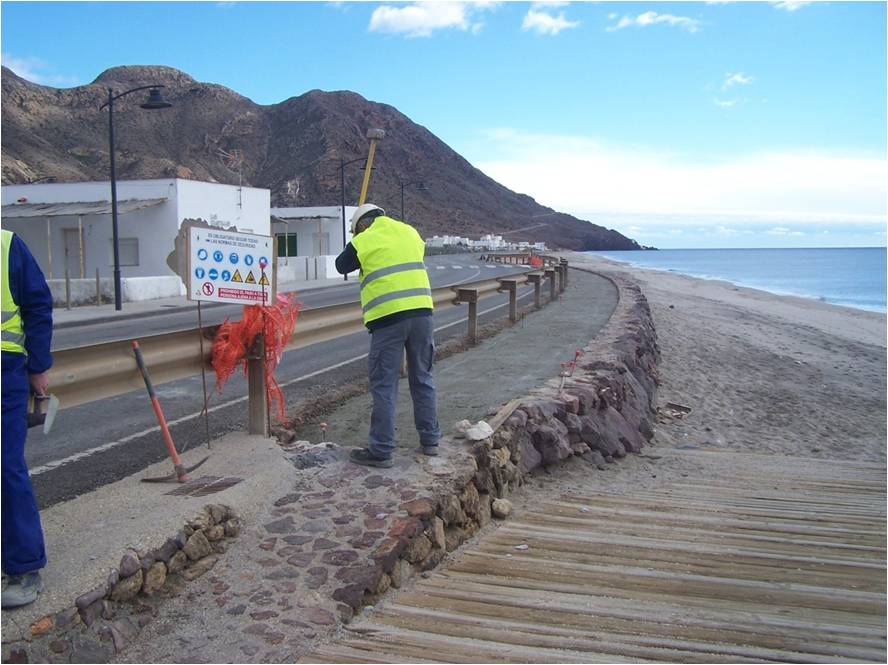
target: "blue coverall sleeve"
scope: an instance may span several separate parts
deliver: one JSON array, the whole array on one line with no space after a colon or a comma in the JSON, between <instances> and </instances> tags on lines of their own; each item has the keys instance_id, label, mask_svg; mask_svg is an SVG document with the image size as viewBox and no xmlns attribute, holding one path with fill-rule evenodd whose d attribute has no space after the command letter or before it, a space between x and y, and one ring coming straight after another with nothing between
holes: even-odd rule
<instances>
[{"instance_id":1,"label":"blue coverall sleeve","mask_svg":"<svg viewBox=\"0 0 888 665\"><path fill-rule=\"evenodd\" d=\"M9 252L9 288L14 301L19 307L25 335L25 348L27 355L27 370L29 374L42 373L52 366L51 348L52 328L52 296L41 269L23 241L15 234L11 242Z\"/></svg>"},{"instance_id":2,"label":"blue coverall sleeve","mask_svg":"<svg viewBox=\"0 0 888 665\"><path fill-rule=\"evenodd\" d=\"M341 274L346 274L358 270L361 268L357 252L350 241L336 259L335 264L337 271Z\"/></svg>"}]
</instances>

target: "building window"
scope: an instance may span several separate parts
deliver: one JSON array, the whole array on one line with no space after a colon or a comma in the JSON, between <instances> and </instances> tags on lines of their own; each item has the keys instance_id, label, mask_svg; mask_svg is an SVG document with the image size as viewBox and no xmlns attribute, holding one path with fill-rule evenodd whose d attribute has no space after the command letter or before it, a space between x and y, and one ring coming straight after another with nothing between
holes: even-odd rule
<instances>
[{"instance_id":1,"label":"building window","mask_svg":"<svg viewBox=\"0 0 888 665\"><path fill-rule=\"evenodd\" d=\"M119 248L119 256L120 266L139 266L139 245L138 238L119 238L118 242ZM109 266L114 266L114 255L113 238L109 242Z\"/></svg>"},{"instance_id":2,"label":"building window","mask_svg":"<svg viewBox=\"0 0 888 665\"><path fill-rule=\"evenodd\" d=\"M298 255L297 242L297 233L281 233L276 234L277 242L277 253L278 257L293 257Z\"/></svg>"}]
</instances>

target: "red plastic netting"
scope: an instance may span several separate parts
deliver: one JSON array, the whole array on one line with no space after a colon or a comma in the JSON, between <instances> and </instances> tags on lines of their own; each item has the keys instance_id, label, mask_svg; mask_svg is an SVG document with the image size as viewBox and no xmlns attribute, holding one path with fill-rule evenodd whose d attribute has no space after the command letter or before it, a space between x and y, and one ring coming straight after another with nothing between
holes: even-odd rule
<instances>
[{"instance_id":1,"label":"red plastic netting","mask_svg":"<svg viewBox=\"0 0 888 665\"><path fill-rule=\"evenodd\" d=\"M302 303L291 294L279 294L274 305L266 307L255 305L244 306L242 321L232 321L227 319L221 324L213 342L212 353L212 366L216 373L216 389L220 392L240 362L246 375L248 367L247 357L258 333L265 333L266 389L270 407L279 423L285 420L285 402L283 394L275 378L274 373L287 343L292 335Z\"/></svg>"}]
</instances>

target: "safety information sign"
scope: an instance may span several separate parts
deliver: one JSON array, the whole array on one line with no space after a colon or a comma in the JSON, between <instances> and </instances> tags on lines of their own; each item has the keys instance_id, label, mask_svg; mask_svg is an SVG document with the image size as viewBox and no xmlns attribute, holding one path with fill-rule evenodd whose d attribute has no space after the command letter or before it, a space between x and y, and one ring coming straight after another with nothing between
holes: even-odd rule
<instances>
[{"instance_id":1,"label":"safety information sign","mask_svg":"<svg viewBox=\"0 0 888 665\"><path fill-rule=\"evenodd\" d=\"M218 229L191 227L189 237L189 300L271 305L273 295L272 291L273 277L273 244L272 237L224 231Z\"/></svg>"}]
</instances>

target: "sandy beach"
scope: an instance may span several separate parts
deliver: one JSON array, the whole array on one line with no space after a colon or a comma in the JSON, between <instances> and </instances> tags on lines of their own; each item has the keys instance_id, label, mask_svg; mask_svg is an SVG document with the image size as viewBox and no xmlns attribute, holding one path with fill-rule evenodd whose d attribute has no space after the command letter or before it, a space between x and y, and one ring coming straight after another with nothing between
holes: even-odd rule
<instances>
[{"instance_id":1,"label":"sandy beach","mask_svg":"<svg viewBox=\"0 0 888 665\"><path fill-rule=\"evenodd\" d=\"M698 279L664 271L636 268L595 256L575 253L566 255L573 266L626 273L640 285L649 302L661 350L659 404L675 403L692 409L686 416L657 428L656 445L735 449L739 451L880 462L886 459L886 315L796 297L781 296L720 281Z\"/></svg>"}]
</instances>

